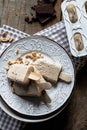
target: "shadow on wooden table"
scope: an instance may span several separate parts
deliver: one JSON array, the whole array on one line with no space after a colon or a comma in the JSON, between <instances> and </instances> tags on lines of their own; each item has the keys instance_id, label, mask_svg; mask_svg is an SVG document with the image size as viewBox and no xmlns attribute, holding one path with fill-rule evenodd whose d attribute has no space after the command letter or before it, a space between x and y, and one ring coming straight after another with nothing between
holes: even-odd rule
<instances>
[{"instance_id":1,"label":"shadow on wooden table","mask_svg":"<svg viewBox=\"0 0 87 130\"><path fill-rule=\"evenodd\" d=\"M87 130L87 66L84 66L82 70L78 73L76 78L76 82L72 96L69 103L65 109L59 114L61 115L59 115L54 118L44 122L40 123L35 123L37 124L31 123L27 124L27 125L24 130L29 130L30 128L30 130L35 128L36 129L44 129L44 130L46 129L51 130L49 129L66 130Z\"/></svg>"},{"instance_id":2,"label":"shadow on wooden table","mask_svg":"<svg viewBox=\"0 0 87 130\"><path fill-rule=\"evenodd\" d=\"M65 125L65 129L63 130L87 130L87 65L85 65L82 70L78 73L76 79L76 83L72 97L70 102L67 108L67 121Z\"/></svg>"}]
</instances>

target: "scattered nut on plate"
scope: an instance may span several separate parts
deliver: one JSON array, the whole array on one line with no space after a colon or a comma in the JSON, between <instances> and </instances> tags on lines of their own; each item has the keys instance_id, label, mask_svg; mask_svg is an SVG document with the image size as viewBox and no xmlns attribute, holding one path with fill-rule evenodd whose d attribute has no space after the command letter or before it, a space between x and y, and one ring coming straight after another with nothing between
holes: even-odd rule
<instances>
[{"instance_id":1,"label":"scattered nut on plate","mask_svg":"<svg viewBox=\"0 0 87 130\"><path fill-rule=\"evenodd\" d=\"M27 54L26 55L27 60L29 58L33 60L34 61L35 61L40 58L44 58L42 54L35 51L32 52Z\"/></svg>"}]
</instances>

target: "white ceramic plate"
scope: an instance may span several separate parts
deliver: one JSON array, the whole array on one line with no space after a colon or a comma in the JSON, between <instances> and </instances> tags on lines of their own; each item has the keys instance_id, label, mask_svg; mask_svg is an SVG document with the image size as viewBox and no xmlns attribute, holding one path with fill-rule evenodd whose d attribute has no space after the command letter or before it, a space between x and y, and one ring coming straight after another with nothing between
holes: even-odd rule
<instances>
[{"instance_id":1,"label":"white ceramic plate","mask_svg":"<svg viewBox=\"0 0 87 130\"><path fill-rule=\"evenodd\" d=\"M59 45L55 42L45 37L37 36L33 36L35 37L30 37L22 39L16 42L9 47L3 54L0 59L0 94L2 98L7 104L10 108L14 110L20 114L32 117L32 119L36 119L44 118L48 116L53 114L57 111L61 109L62 107L66 102L69 98L72 92L74 85L74 70L72 62L70 58L64 49ZM37 51L43 54L48 60L52 60L56 62L60 62L63 66L63 70L68 73L72 74L72 82L68 84L64 82L58 82L58 83L54 88L54 86L50 89L47 91L51 99L51 103L46 105L43 101L39 102L38 103L37 98L28 98L28 100L27 100L24 98L12 93L11 88L8 81L7 77L6 66L8 66L8 61L9 59L16 60L18 56L18 55L15 54L15 52L18 48L20 51L19 55L22 55L28 53L32 51Z\"/></svg>"},{"instance_id":2,"label":"white ceramic plate","mask_svg":"<svg viewBox=\"0 0 87 130\"><path fill-rule=\"evenodd\" d=\"M4 112L5 112L12 117L18 120L25 122L32 123L37 122L41 122L46 121L56 116L62 112L63 110L67 105L69 101L65 102L67 103L65 104L64 105L59 111L57 111L53 114L49 116L43 117L45 118L41 118L35 119L36 118L31 118L28 116L23 115L16 112L12 109L5 103L1 97L0 98L0 106Z\"/></svg>"}]
</instances>

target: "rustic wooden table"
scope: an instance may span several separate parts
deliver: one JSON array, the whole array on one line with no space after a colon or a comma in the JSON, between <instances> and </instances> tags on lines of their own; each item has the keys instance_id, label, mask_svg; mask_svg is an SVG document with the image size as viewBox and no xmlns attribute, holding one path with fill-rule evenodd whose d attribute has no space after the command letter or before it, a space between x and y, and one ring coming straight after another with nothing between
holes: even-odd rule
<instances>
[{"instance_id":1,"label":"rustic wooden table","mask_svg":"<svg viewBox=\"0 0 87 130\"><path fill-rule=\"evenodd\" d=\"M29 24L24 21L26 13L27 14L30 16L30 12L31 14L33 10L32 11L31 6L35 5L37 2L37 0L0 0L0 26L2 26L4 24L11 26L27 33L32 35L33 34L39 31L52 25L60 21L61 19L61 5L60 7L62 0L57 0L54 9L55 7L56 14L56 18L52 20L51 20L46 24L42 26L39 22L34 22L31 24Z\"/></svg>"},{"instance_id":2,"label":"rustic wooden table","mask_svg":"<svg viewBox=\"0 0 87 130\"><path fill-rule=\"evenodd\" d=\"M76 80L75 88L72 95L70 103L68 105L64 111L59 115L51 120L47 121L48 122L40 123L35 125L31 123L26 126L25 130L30 129L36 128L37 129L41 128L42 129L51 129L68 130L87 130L87 93L87 78L86 80L87 74L87 67L84 67L82 71L77 75ZM31 24L26 23L24 20L26 14L28 14L30 15L31 10L31 6L35 4L36 4L37 0L0 0L0 26L2 26L4 24L11 26L27 33L32 35L33 34L54 24L60 21L61 21L61 4L62 0L57 0L56 5L55 3L56 16L58 16L54 19L50 21L46 24L42 26L39 22L34 22Z\"/></svg>"}]
</instances>

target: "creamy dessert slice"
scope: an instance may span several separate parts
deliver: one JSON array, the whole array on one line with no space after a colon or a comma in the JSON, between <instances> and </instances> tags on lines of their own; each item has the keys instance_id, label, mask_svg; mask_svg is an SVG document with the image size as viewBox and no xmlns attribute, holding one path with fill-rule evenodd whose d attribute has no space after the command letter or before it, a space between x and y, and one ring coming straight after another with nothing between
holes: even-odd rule
<instances>
[{"instance_id":1,"label":"creamy dessert slice","mask_svg":"<svg viewBox=\"0 0 87 130\"><path fill-rule=\"evenodd\" d=\"M72 75L66 72L64 72L62 71L59 76L59 80L60 78L61 80L66 82L69 83L72 81Z\"/></svg>"},{"instance_id":2,"label":"creamy dessert slice","mask_svg":"<svg viewBox=\"0 0 87 130\"><path fill-rule=\"evenodd\" d=\"M43 77L34 66L34 71L36 72L31 72L28 78L34 81L39 88L40 86L40 89L44 90L45 89L49 89L53 86L52 85L51 83L46 81Z\"/></svg>"},{"instance_id":3,"label":"creamy dessert slice","mask_svg":"<svg viewBox=\"0 0 87 130\"><path fill-rule=\"evenodd\" d=\"M20 84L14 82L12 86L12 89L13 93L14 93L20 96L41 96L42 92L42 88L41 90L34 82L30 82L30 83L28 86L24 86Z\"/></svg>"},{"instance_id":4,"label":"creamy dessert slice","mask_svg":"<svg viewBox=\"0 0 87 130\"><path fill-rule=\"evenodd\" d=\"M80 51L84 49L84 45L83 38L81 33L78 32L74 34L73 39L74 37L75 46L78 51Z\"/></svg>"},{"instance_id":5,"label":"creamy dessert slice","mask_svg":"<svg viewBox=\"0 0 87 130\"><path fill-rule=\"evenodd\" d=\"M77 11L75 5L71 4L68 4L66 8L67 11L69 16L70 21L73 23L77 22L78 18Z\"/></svg>"},{"instance_id":6,"label":"creamy dessert slice","mask_svg":"<svg viewBox=\"0 0 87 130\"><path fill-rule=\"evenodd\" d=\"M17 83L13 83L12 88L13 93L14 93L20 96L23 96L28 97L26 96L33 97L40 97L41 99L42 100L46 103L51 103L51 99L46 91L47 90L43 90L39 89L39 86L38 88L34 82L31 82L30 85L25 87L26 86L22 86L22 85Z\"/></svg>"},{"instance_id":7,"label":"creamy dessert slice","mask_svg":"<svg viewBox=\"0 0 87 130\"><path fill-rule=\"evenodd\" d=\"M40 73L36 72L32 72L30 73L28 78L35 81L40 80L41 76L42 77Z\"/></svg>"},{"instance_id":8,"label":"creamy dessert slice","mask_svg":"<svg viewBox=\"0 0 87 130\"><path fill-rule=\"evenodd\" d=\"M51 103L51 99L47 92L45 91L47 90L43 90L41 96L42 100L46 103Z\"/></svg>"},{"instance_id":9,"label":"creamy dessert slice","mask_svg":"<svg viewBox=\"0 0 87 130\"><path fill-rule=\"evenodd\" d=\"M55 83L57 83L60 72L61 72L62 66L60 63L51 62L44 60L37 60L34 64L36 68L44 78L50 82Z\"/></svg>"},{"instance_id":10,"label":"creamy dessert slice","mask_svg":"<svg viewBox=\"0 0 87 130\"><path fill-rule=\"evenodd\" d=\"M42 76L39 80L35 81L36 85L40 88L42 88L42 90L49 89L52 87L52 84L44 79Z\"/></svg>"},{"instance_id":11,"label":"creamy dessert slice","mask_svg":"<svg viewBox=\"0 0 87 130\"><path fill-rule=\"evenodd\" d=\"M29 79L28 76L30 73L30 72L34 71L34 70L33 66L29 65L21 64L15 64L11 65L9 70L8 71L7 75L8 79L10 79L12 81L22 84L28 84L29 83Z\"/></svg>"}]
</instances>

